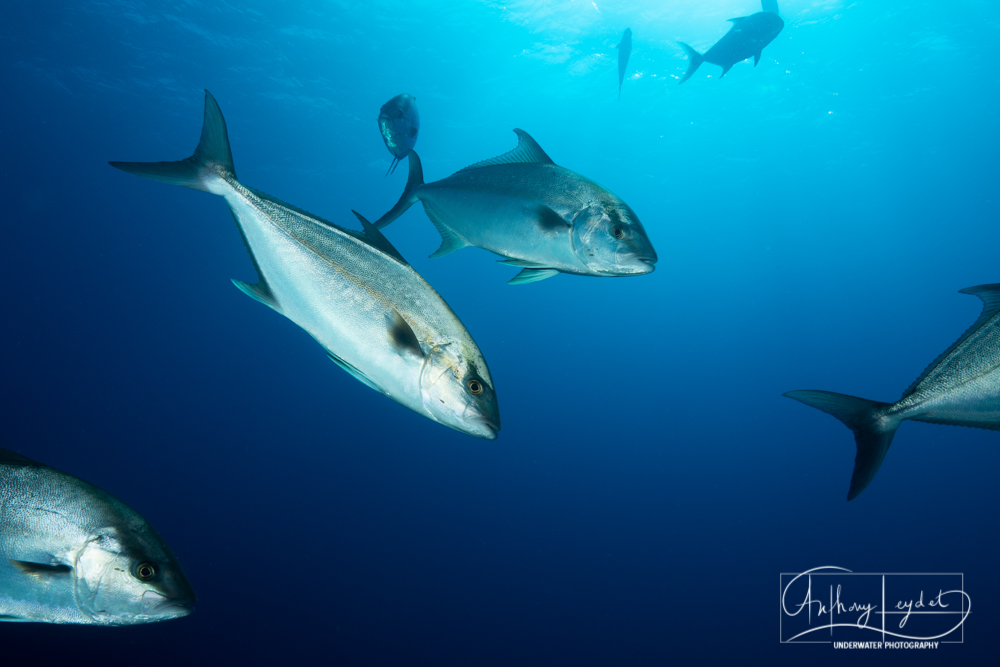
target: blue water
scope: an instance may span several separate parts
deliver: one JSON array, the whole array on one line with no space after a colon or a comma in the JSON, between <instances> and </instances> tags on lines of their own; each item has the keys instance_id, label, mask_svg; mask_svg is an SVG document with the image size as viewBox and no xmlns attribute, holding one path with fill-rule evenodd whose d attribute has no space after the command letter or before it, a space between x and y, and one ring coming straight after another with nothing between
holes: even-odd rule
<instances>
[{"instance_id":1,"label":"blue water","mask_svg":"<svg viewBox=\"0 0 1000 667\"><path fill-rule=\"evenodd\" d=\"M0 623L3 664L130 661L145 664L845 664L995 664L1000 584L996 514L1000 443L996 432L906 422L870 488L846 503L855 450L850 432L832 418L780 395L812 387L891 401L977 318L982 304L958 289L1000 281L996 192L999 88L993 47L1000 24L994 3L781 0L785 28L757 65L738 63L723 79L710 63L679 87L686 64L678 39L703 52L729 29L726 19L760 10L755 0L642 0L630 2L159 2L5 3L0 10L3 324L0 328L3 446L89 480L132 504L171 542L199 596L198 611L181 621L118 629ZM383 178L391 159L375 126L380 105L402 91L416 96L422 121L418 149L429 181L515 146L514 126L528 131L555 161L610 188L636 210L660 256L654 274L624 279L558 277L522 287L504 284L517 272L478 248L431 260L440 239L418 205L384 232L459 315L483 350L497 388L503 427L496 441L475 440L408 411L339 371L305 332L237 291L229 279L254 280L253 267L221 198L131 177L107 166L107 160L174 160L188 156L198 139L206 87L223 107L240 181L336 222L357 229L351 207L374 219L396 203L407 167ZM824 565L864 572L961 572L973 606L963 644L878 654L779 644L778 575ZM615 46L626 26L633 29L633 54L619 103Z\"/></svg>"}]
</instances>

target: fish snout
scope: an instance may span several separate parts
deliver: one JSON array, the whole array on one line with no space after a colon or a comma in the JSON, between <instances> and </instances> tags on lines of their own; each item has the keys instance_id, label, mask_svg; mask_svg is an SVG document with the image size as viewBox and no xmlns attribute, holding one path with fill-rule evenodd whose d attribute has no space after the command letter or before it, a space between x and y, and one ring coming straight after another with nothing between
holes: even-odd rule
<instances>
[{"instance_id":1,"label":"fish snout","mask_svg":"<svg viewBox=\"0 0 1000 667\"><path fill-rule=\"evenodd\" d=\"M655 265L658 260L656 253L650 248L648 251L619 253L616 258L616 262L624 275L641 275L650 273L655 270Z\"/></svg>"},{"instance_id":2,"label":"fish snout","mask_svg":"<svg viewBox=\"0 0 1000 667\"><path fill-rule=\"evenodd\" d=\"M462 420L465 432L473 436L489 440L493 440L497 438L500 428L499 417L484 414L481 410L472 406L468 406Z\"/></svg>"},{"instance_id":3,"label":"fish snout","mask_svg":"<svg viewBox=\"0 0 1000 667\"><path fill-rule=\"evenodd\" d=\"M184 595L175 597L163 595L153 590L146 590L142 597L142 607L144 615L162 617L183 617L193 612L196 600L193 594Z\"/></svg>"}]
</instances>

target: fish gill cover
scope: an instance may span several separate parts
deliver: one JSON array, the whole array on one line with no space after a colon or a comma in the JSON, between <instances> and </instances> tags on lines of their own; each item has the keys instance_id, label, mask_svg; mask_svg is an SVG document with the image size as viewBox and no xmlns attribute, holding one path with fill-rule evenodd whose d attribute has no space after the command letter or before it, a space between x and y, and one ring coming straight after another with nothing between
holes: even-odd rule
<instances>
[{"instance_id":1,"label":"fish gill cover","mask_svg":"<svg viewBox=\"0 0 1000 667\"><path fill-rule=\"evenodd\" d=\"M955 292L997 283L997 85L990 46L999 20L982 2L922 3L782 0L778 36L728 70L705 62L680 86L690 62L680 42L705 55L743 18L767 9L753 0L641 2L148 2L85 2L7 3L0 12L3 180L3 448L76 476L121 500L164 536L198 598L197 612L173 621L111 630L0 622L5 664L52 664L125 654L149 664L677 664L800 663L839 664L854 657L826 646L789 647L775 641L775 577L831 564L866 572L959 572L976 605L961 646L940 645L938 660L992 665L1000 583L994 577L997 432L904 422L870 485L846 503L858 449L850 431L832 418L782 397L786 391L821 390L891 405L982 314L984 301ZM205 88L220 102L240 182L360 235L353 208L373 223L401 199L412 152L396 170L376 122L383 104L403 92L419 100L419 160L426 186L515 148L514 127L526 132L553 162L628 203L656 252L656 271L623 279L559 274L526 285L506 285L517 270L478 246L430 259L443 240L424 205L411 207L380 233L451 309L480 349L504 413L497 440L476 439L407 409L340 370L307 331L243 295L229 282L257 283L256 269L222 199L134 178L107 167L107 160L184 160L200 137ZM419 326L383 319L404 353L413 353ZM627 27L633 36L619 102L618 48ZM67 575L58 560L20 573L36 580ZM878 662L912 665L912 651L885 652ZM556 217L541 211L537 233L559 231Z\"/></svg>"}]
</instances>

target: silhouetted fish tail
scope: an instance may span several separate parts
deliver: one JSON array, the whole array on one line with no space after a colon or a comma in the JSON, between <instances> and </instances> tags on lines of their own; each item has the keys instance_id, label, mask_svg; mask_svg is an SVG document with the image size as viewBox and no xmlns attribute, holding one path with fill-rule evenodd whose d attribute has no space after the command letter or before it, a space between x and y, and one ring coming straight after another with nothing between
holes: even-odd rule
<instances>
[{"instance_id":1,"label":"silhouetted fish tail","mask_svg":"<svg viewBox=\"0 0 1000 667\"><path fill-rule=\"evenodd\" d=\"M416 190L424 184L422 172L422 166L419 157L412 149L409 153L409 171L407 183L401 196L393 208L374 223L375 228L381 229L394 221L419 199L416 196Z\"/></svg>"},{"instance_id":2,"label":"silhouetted fish tail","mask_svg":"<svg viewBox=\"0 0 1000 667\"><path fill-rule=\"evenodd\" d=\"M129 173L156 181L188 187L209 192L209 179L222 175L228 175L235 179L235 172L225 120L215 98L206 89L203 126L199 142L193 154L184 160L169 162L108 162L111 166Z\"/></svg>"},{"instance_id":3,"label":"silhouetted fish tail","mask_svg":"<svg viewBox=\"0 0 1000 667\"><path fill-rule=\"evenodd\" d=\"M787 392L783 395L820 410L837 418L853 431L857 445L857 455L847 501L853 500L868 486L877 472L889 448L901 420L884 414L889 404L831 392L815 390L800 390Z\"/></svg>"},{"instance_id":4,"label":"silhouetted fish tail","mask_svg":"<svg viewBox=\"0 0 1000 667\"><path fill-rule=\"evenodd\" d=\"M681 79L679 83L682 84L689 79L704 61L704 57L691 46L683 42L677 42L683 48L687 55L689 60L688 68L685 74Z\"/></svg>"}]
</instances>

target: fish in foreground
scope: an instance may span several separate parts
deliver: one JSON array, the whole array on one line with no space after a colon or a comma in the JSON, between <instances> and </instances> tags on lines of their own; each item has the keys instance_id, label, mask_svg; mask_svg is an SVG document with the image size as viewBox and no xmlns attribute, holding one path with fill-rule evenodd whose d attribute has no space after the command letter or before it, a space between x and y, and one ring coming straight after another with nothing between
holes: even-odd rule
<instances>
[{"instance_id":1,"label":"fish in foreground","mask_svg":"<svg viewBox=\"0 0 1000 667\"><path fill-rule=\"evenodd\" d=\"M733 25L725 35L703 55L687 44L679 42L689 58L688 69L680 81L681 84L688 80L704 61L721 66L723 70L720 78L726 74L733 65L753 56L755 68L761 57L762 49L777 37L785 24L778 14L776 0L762 0L763 11L748 16L730 19Z\"/></svg>"},{"instance_id":2,"label":"fish in foreground","mask_svg":"<svg viewBox=\"0 0 1000 667\"><path fill-rule=\"evenodd\" d=\"M236 177L224 118L214 98L206 90L204 122L200 141L192 157L176 162L111 162L112 166L138 176L201 190L223 196L237 223L258 275L257 284L233 281L242 292L282 314L312 335L336 364L363 383L424 416L452 428L481 438L496 439L500 423L495 391L488 368L474 340L444 300L367 220L358 215L365 233L348 230L241 184Z\"/></svg>"},{"instance_id":3,"label":"fish in foreground","mask_svg":"<svg viewBox=\"0 0 1000 667\"><path fill-rule=\"evenodd\" d=\"M632 32L630 28L626 28L620 42L616 47L618 50L618 64L619 86L619 94L618 98L620 101L621 89L632 47Z\"/></svg>"},{"instance_id":4,"label":"fish in foreground","mask_svg":"<svg viewBox=\"0 0 1000 667\"><path fill-rule=\"evenodd\" d=\"M101 625L133 625L180 618L193 612L196 597L171 548L145 519L119 499L82 480L4 449L0 449L0 621Z\"/></svg>"},{"instance_id":5,"label":"fish in foreground","mask_svg":"<svg viewBox=\"0 0 1000 667\"><path fill-rule=\"evenodd\" d=\"M407 94L401 94L392 98L381 107L378 119L378 125L386 147L393 156L392 162L386 176L395 169L399 162L406 157L414 147L417 140L419 129L419 116L416 104L416 98Z\"/></svg>"},{"instance_id":6,"label":"fish in foreground","mask_svg":"<svg viewBox=\"0 0 1000 667\"><path fill-rule=\"evenodd\" d=\"M636 214L623 200L591 180L555 164L527 133L517 128L518 146L508 153L467 167L442 180L424 184L421 161L415 151L409 153L409 176L404 192L395 206L374 224L378 229L390 224L418 200L442 237L442 245L430 257L440 257L467 246L476 246L507 258L500 263L523 268L509 283L518 284L537 281L562 273L595 276L627 276L651 273L658 258Z\"/></svg>"},{"instance_id":7,"label":"fish in foreground","mask_svg":"<svg viewBox=\"0 0 1000 667\"><path fill-rule=\"evenodd\" d=\"M1000 283L963 289L960 293L978 296L985 303L981 316L957 341L935 360L895 403L883 403L825 391L811 390L789 391L785 395L834 416L853 431L857 445L857 453L848 499L853 500L870 484L885 457L897 428L903 420L1000 430Z\"/></svg>"}]
</instances>

